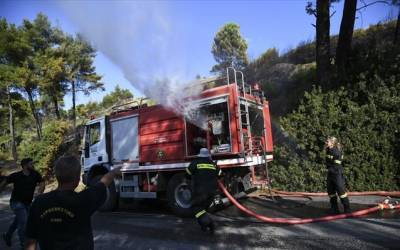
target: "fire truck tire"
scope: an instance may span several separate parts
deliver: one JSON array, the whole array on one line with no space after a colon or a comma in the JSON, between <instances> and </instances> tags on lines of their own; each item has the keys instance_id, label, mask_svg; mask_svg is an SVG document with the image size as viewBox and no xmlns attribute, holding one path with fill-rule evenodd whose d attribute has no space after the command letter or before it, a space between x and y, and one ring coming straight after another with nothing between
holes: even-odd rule
<instances>
[{"instance_id":1,"label":"fire truck tire","mask_svg":"<svg viewBox=\"0 0 400 250\"><path fill-rule=\"evenodd\" d=\"M189 183L185 181L185 173L177 173L169 180L167 190L167 196L168 204L171 210L177 215L181 217L192 217L193 213L191 207L191 200L192 192Z\"/></svg>"},{"instance_id":2,"label":"fire truck tire","mask_svg":"<svg viewBox=\"0 0 400 250\"><path fill-rule=\"evenodd\" d=\"M104 212L108 212L116 210L118 207L118 195L116 191L115 184L113 181L106 189L106 199L102 206L97 210ZM102 175L100 175L93 178L93 181L89 182L92 184L96 183L101 179Z\"/></svg>"}]
</instances>

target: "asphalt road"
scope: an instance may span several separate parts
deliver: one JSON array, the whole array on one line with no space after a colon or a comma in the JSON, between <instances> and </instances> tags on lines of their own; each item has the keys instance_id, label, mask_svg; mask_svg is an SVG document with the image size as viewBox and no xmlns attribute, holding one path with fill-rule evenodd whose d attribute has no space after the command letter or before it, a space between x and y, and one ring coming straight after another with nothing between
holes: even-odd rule
<instances>
[{"instance_id":1,"label":"asphalt road","mask_svg":"<svg viewBox=\"0 0 400 250\"><path fill-rule=\"evenodd\" d=\"M92 218L94 231L95 249L117 250L122 249L400 249L400 211L383 211L368 217L358 218L291 226L287 225L276 225L261 223L240 213L235 207L231 206L214 213L213 217L218 227L214 235L203 234L194 219L182 219L171 214L163 202L147 201L139 203L124 204L119 211L110 213L96 213ZM273 217L315 217L326 215L327 203L325 198L315 198L311 199L299 198L282 198L275 201L268 198L256 197L240 201L261 214ZM7 205L7 197L2 196L0 200L0 231L5 231L13 216ZM370 197L351 197L352 206L354 210L370 206L381 200L381 197L368 196ZM6 249L4 243L0 241L0 249ZM17 238L15 234L14 242L16 246Z\"/></svg>"}]
</instances>

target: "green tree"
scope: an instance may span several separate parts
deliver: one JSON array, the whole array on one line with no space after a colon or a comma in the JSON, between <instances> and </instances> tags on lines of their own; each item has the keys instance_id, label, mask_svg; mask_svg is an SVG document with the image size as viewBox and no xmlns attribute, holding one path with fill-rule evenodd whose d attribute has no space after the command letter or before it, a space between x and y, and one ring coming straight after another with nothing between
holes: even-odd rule
<instances>
[{"instance_id":1,"label":"green tree","mask_svg":"<svg viewBox=\"0 0 400 250\"><path fill-rule=\"evenodd\" d=\"M15 161L18 159L16 148L15 121L13 106L13 95L11 91L17 87L18 78L16 74L19 62L28 50L28 46L22 41L19 30L14 25L10 25L4 18L0 20L0 95L2 95L2 100L8 100L2 104L8 106L9 125L9 129L11 140L12 154Z\"/></svg>"},{"instance_id":2,"label":"green tree","mask_svg":"<svg viewBox=\"0 0 400 250\"><path fill-rule=\"evenodd\" d=\"M226 67L233 67L238 70L244 70L248 64L247 47L247 42L242 37L240 33L240 27L236 24L232 23L228 23L219 30L215 36L214 41L212 48L212 53L217 64L213 66L211 72L216 73L223 75L226 74Z\"/></svg>"},{"instance_id":3,"label":"green tree","mask_svg":"<svg viewBox=\"0 0 400 250\"><path fill-rule=\"evenodd\" d=\"M114 90L110 93L104 96L101 103L101 106L106 109L111 107L117 104L121 104L121 102L123 102L127 100L132 100L133 98L133 94L127 89L121 89L119 85L117 85Z\"/></svg>"},{"instance_id":4,"label":"green tree","mask_svg":"<svg viewBox=\"0 0 400 250\"><path fill-rule=\"evenodd\" d=\"M393 45L392 40L382 38L391 36L394 29L394 22L387 25L376 25L363 33L365 40L354 45L352 55L350 59L349 84L345 85L334 90L327 91L317 87L306 93L297 109L293 112L281 119L281 125L295 146L291 148L289 143L277 145L275 153L275 159L271 166L271 174L275 181L275 186L286 189L316 191L325 189L325 173L323 144L326 136L331 135L337 136L344 146L344 153L345 175L348 181L349 190L398 190L400 186L400 160L399 156L400 144L399 136L400 126L400 70L400 51L398 46Z\"/></svg>"},{"instance_id":5,"label":"green tree","mask_svg":"<svg viewBox=\"0 0 400 250\"><path fill-rule=\"evenodd\" d=\"M400 0L392 0L392 4L396 6L398 6L398 14L397 18L395 31L394 35L393 44L397 44L399 35L400 25Z\"/></svg>"},{"instance_id":6,"label":"green tree","mask_svg":"<svg viewBox=\"0 0 400 250\"><path fill-rule=\"evenodd\" d=\"M29 134L24 134L25 140L19 145L19 149L22 157L29 157L33 158L37 162L38 162L35 166L36 169L40 171L42 175L46 176L51 173L54 161L61 155L66 151L68 145L64 142L64 138L66 135L70 127L69 123L65 121L60 121L52 121L48 123L44 126L43 135L43 139L40 141L30 137Z\"/></svg>"},{"instance_id":7,"label":"green tree","mask_svg":"<svg viewBox=\"0 0 400 250\"><path fill-rule=\"evenodd\" d=\"M40 70L42 69L34 62L50 48L56 45L58 41L56 36L54 36L54 28L52 28L48 18L40 12L32 23L28 20L24 20L22 25L18 28L19 38L23 47L26 48L24 52L21 56L17 63L19 67L17 71L19 79L19 87L26 92L34 119L36 124L38 138L41 139L42 135L42 123L40 115L36 106L35 100L39 94Z\"/></svg>"},{"instance_id":8,"label":"green tree","mask_svg":"<svg viewBox=\"0 0 400 250\"><path fill-rule=\"evenodd\" d=\"M101 78L95 71L95 67L93 65L93 61L96 54L94 48L79 35L75 37L69 36L65 38L61 46L65 60L65 68L66 78L70 85L69 91L72 93L72 112L73 128L76 128L76 93L79 91L88 96L91 92L99 89L104 91L103 83L100 82Z\"/></svg>"},{"instance_id":9,"label":"green tree","mask_svg":"<svg viewBox=\"0 0 400 250\"><path fill-rule=\"evenodd\" d=\"M337 71L337 75L339 79L346 79L346 66L349 55L351 50L353 34L355 20L357 7L357 0L345 0L343 11L343 14L341 22L339 35L337 47L336 52L336 58L335 62Z\"/></svg>"},{"instance_id":10,"label":"green tree","mask_svg":"<svg viewBox=\"0 0 400 250\"><path fill-rule=\"evenodd\" d=\"M41 94L41 98L44 103L52 103L57 119L61 119L59 104L65 94L67 88L66 84L65 63L64 58L58 54L57 49L50 48L43 54L37 57L35 62L39 72L39 89Z\"/></svg>"},{"instance_id":11,"label":"green tree","mask_svg":"<svg viewBox=\"0 0 400 250\"><path fill-rule=\"evenodd\" d=\"M249 64L246 70L246 74L248 82L257 82L264 81L268 72L275 64L279 63L279 59L280 60L278 51L274 48L270 49L269 49L265 52L258 58L250 63Z\"/></svg>"},{"instance_id":12,"label":"green tree","mask_svg":"<svg viewBox=\"0 0 400 250\"><path fill-rule=\"evenodd\" d=\"M316 53L317 75L317 80L319 85L326 87L330 87L330 11L329 9L330 5L330 1L324 0L317 0L316 7Z\"/></svg>"},{"instance_id":13,"label":"green tree","mask_svg":"<svg viewBox=\"0 0 400 250\"><path fill-rule=\"evenodd\" d=\"M0 66L0 95L2 100L7 100L1 104L8 106L9 125L9 128L11 140L11 146L13 158L15 162L19 159L18 158L16 147L15 123L15 120L13 106L13 101L11 95L11 87L13 84L13 76L12 71L13 71L12 67L2 64Z\"/></svg>"},{"instance_id":14,"label":"green tree","mask_svg":"<svg viewBox=\"0 0 400 250\"><path fill-rule=\"evenodd\" d=\"M97 102L89 102L85 104L80 104L76 106L77 121L78 119L79 121L78 125L84 124L90 117L94 115L94 116L101 115L103 110L99 103ZM72 114L72 109L71 112Z\"/></svg>"}]
</instances>

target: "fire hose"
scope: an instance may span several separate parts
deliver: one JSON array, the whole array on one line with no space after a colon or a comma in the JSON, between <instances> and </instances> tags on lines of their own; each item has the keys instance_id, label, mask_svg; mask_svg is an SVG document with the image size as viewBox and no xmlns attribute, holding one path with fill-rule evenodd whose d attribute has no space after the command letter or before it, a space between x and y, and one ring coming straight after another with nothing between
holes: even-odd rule
<instances>
[{"instance_id":1,"label":"fire hose","mask_svg":"<svg viewBox=\"0 0 400 250\"><path fill-rule=\"evenodd\" d=\"M396 197L400 197L400 191L366 191L364 192L347 192L348 195L353 196L373 195L384 196ZM303 196L327 196L327 193L320 192L316 193L304 192L294 192L280 191L275 189L271 189L271 191L277 194L287 195L291 195L296 196L296 195Z\"/></svg>"},{"instance_id":2,"label":"fire hose","mask_svg":"<svg viewBox=\"0 0 400 250\"><path fill-rule=\"evenodd\" d=\"M387 209L400 209L400 204L392 204L387 200L373 207L361 210L350 213L334 215L327 216L316 218L273 218L258 214L255 212L247 208L238 202L228 191L222 182L218 180L218 185L225 195L230 201L233 204L243 212L260 220L264 222L271 223L288 224L292 225L297 224L303 224L317 222L325 221L329 221L351 217L357 217L376 212L377 211Z\"/></svg>"}]
</instances>

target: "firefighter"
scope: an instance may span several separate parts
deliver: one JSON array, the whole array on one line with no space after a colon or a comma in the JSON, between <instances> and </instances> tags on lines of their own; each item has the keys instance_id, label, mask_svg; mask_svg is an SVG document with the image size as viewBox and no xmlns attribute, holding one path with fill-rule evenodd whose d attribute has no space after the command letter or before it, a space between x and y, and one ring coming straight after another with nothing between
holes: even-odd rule
<instances>
[{"instance_id":1,"label":"firefighter","mask_svg":"<svg viewBox=\"0 0 400 250\"><path fill-rule=\"evenodd\" d=\"M215 228L215 224L211 218L207 213L207 209L211 204L216 193L217 187L217 179L222 173L221 171L212 160L210 152L207 148L201 148L197 159L193 160L190 164L186 170L186 177L192 180L193 195L192 204L192 208L196 219L201 227L202 231L207 232L213 233Z\"/></svg>"},{"instance_id":2,"label":"firefighter","mask_svg":"<svg viewBox=\"0 0 400 250\"><path fill-rule=\"evenodd\" d=\"M344 213L349 213L351 212L349 199L346 192L345 187L345 179L343 173L343 166L342 162L343 160L342 147L337 138L335 137L328 137L325 143L326 157L326 163L328 172L327 175L327 192L330 198L330 202L331 208L330 212L334 214L339 214L337 195L338 195L344 208Z\"/></svg>"}]
</instances>

